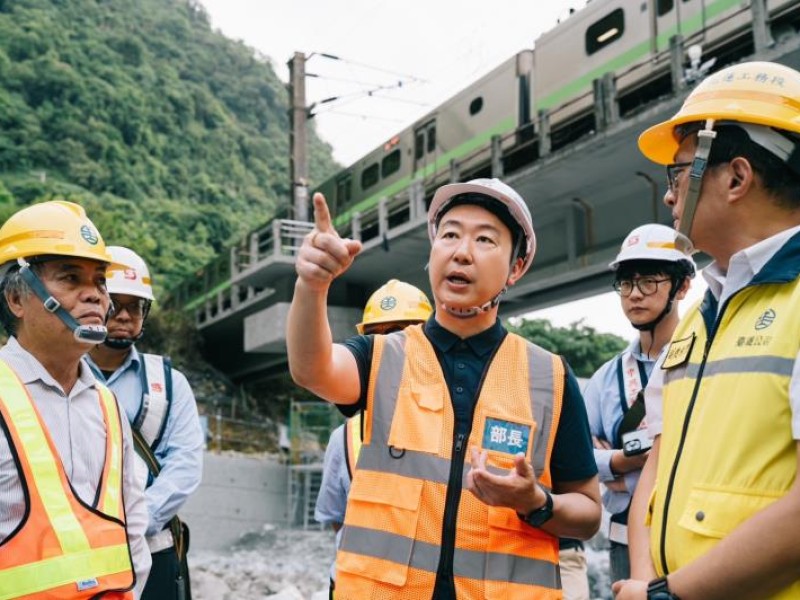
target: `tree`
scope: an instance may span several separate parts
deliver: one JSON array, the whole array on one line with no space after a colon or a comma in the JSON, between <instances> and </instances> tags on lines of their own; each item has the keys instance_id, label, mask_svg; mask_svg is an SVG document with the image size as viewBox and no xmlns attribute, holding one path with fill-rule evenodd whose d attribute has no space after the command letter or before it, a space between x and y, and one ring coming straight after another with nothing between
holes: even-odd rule
<instances>
[{"instance_id":1,"label":"tree","mask_svg":"<svg viewBox=\"0 0 800 600\"><path fill-rule=\"evenodd\" d=\"M544 319L523 319L508 324L509 330L535 343L552 352L564 356L578 377L590 377L604 363L623 350L628 342L615 334L599 333L593 328L584 324L582 319L573 323L567 328L556 327Z\"/></svg>"}]
</instances>

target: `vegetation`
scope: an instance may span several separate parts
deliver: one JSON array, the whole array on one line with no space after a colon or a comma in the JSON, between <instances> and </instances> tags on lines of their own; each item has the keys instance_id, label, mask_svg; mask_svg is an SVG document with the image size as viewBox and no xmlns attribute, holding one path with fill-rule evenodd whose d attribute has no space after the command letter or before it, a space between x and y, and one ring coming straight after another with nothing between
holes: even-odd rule
<instances>
[{"instance_id":1,"label":"vegetation","mask_svg":"<svg viewBox=\"0 0 800 600\"><path fill-rule=\"evenodd\" d=\"M108 243L133 246L150 262L163 290L192 273L257 224L263 222L287 204L289 196L288 99L267 58L211 29L206 12L195 0L0 0L0 219L26 204L58 197L82 203ZM311 133L309 151L312 180L321 181L336 169L328 148Z\"/></svg>"},{"instance_id":2,"label":"vegetation","mask_svg":"<svg viewBox=\"0 0 800 600\"><path fill-rule=\"evenodd\" d=\"M507 324L508 329L550 351L564 356L577 377L591 377L600 366L624 349L629 343L617 335L599 332L580 321L573 323L567 328L555 327L549 321L541 319L528 320L523 318L519 322Z\"/></svg>"}]
</instances>

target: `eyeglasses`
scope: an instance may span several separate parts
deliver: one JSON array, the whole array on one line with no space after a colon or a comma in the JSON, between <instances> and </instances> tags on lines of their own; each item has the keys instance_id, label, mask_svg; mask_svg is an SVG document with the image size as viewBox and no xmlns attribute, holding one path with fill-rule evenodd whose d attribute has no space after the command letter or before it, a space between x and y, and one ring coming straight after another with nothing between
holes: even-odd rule
<instances>
[{"instance_id":1,"label":"eyeglasses","mask_svg":"<svg viewBox=\"0 0 800 600\"><path fill-rule=\"evenodd\" d=\"M131 318L140 318L145 314L148 304L146 299L140 298L124 304L112 298L112 304L115 315L119 315L124 309L128 314Z\"/></svg>"},{"instance_id":2,"label":"eyeglasses","mask_svg":"<svg viewBox=\"0 0 800 600\"><path fill-rule=\"evenodd\" d=\"M677 180L681 173L687 168L692 165L692 162L679 162L666 165L668 191L675 193L677 186Z\"/></svg>"},{"instance_id":3,"label":"eyeglasses","mask_svg":"<svg viewBox=\"0 0 800 600\"><path fill-rule=\"evenodd\" d=\"M658 279L651 277L643 277L630 280L621 280L615 281L612 285L615 291L623 297L629 297L632 293L635 286L643 296L648 296L657 292L658 288L658 284L665 282L670 281L670 278Z\"/></svg>"}]
</instances>

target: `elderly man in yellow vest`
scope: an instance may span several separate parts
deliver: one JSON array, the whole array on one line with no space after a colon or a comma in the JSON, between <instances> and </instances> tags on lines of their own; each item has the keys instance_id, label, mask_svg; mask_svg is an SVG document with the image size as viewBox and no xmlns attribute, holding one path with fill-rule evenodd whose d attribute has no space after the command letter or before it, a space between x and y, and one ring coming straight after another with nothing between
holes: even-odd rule
<instances>
[{"instance_id":1,"label":"elderly man in yellow vest","mask_svg":"<svg viewBox=\"0 0 800 600\"><path fill-rule=\"evenodd\" d=\"M327 293L332 281L351 265L361 243L338 237L322 195L314 196L315 228L304 241L297 258L298 279L289 315L287 342L291 372L296 382L348 411L365 410L364 439L350 493L336 566L336 600L434 598L441 600L497 598L557 600L562 598L558 569L558 536L588 539L600 525L599 485L585 410L577 383L562 359L506 331L497 317L500 296L523 276L534 258L535 238L530 210L516 191L497 179L481 179L440 187L430 205L428 219L431 248L428 272L436 310L433 319L388 335L360 336L333 345L327 317Z\"/></svg>"},{"instance_id":2,"label":"elderly man in yellow vest","mask_svg":"<svg viewBox=\"0 0 800 600\"><path fill-rule=\"evenodd\" d=\"M67 202L47 202L20 210L0 228L0 263L3 273L0 300L0 317L11 338L0 351L0 592L2 598L131 598L144 587L151 561L144 537L148 518L142 490L134 476L134 454L130 428L111 391L99 384L81 358L91 346L104 340L110 301L105 284L105 270L110 259L103 240L80 206Z\"/></svg>"},{"instance_id":3,"label":"elderly man in yellow vest","mask_svg":"<svg viewBox=\"0 0 800 600\"><path fill-rule=\"evenodd\" d=\"M664 200L673 213L676 228L715 260L703 273L710 287L703 301L681 320L646 392L648 429L657 437L637 489L629 518L632 579L615 584L618 600L723 600L768 598L786 600L800 598L800 482L797 477L800 430L800 124L800 72L775 63L753 62L732 66L708 77L690 94L675 117L644 132L638 142L645 156L667 166L668 190ZM645 515L649 515L649 553Z\"/></svg>"}]
</instances>

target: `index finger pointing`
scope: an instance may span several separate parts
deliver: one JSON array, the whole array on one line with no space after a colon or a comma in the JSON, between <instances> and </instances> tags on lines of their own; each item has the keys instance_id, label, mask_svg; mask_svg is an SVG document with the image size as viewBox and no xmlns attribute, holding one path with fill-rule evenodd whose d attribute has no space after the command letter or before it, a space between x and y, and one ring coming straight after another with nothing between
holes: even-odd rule
<instances>
[{"instance_id":1,"label":"index finger pointing","mask_svg":"<svg viewBox=\"0 0 800 600\"><path fill-rule=\"evenodd\" d=\"M314 217L315 228L321 232L334 232L330 214L324 195L318 192L313 195Z\"/></svg>"}]
</instances>

